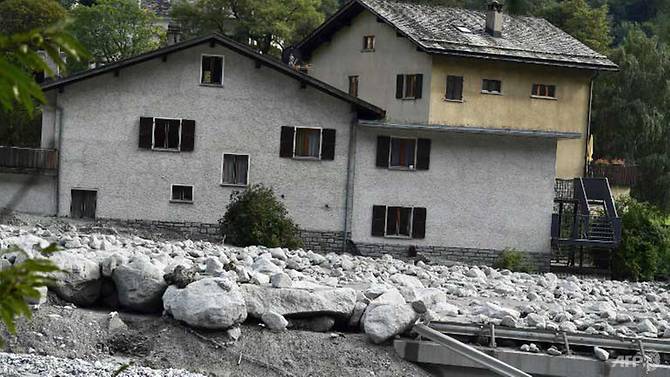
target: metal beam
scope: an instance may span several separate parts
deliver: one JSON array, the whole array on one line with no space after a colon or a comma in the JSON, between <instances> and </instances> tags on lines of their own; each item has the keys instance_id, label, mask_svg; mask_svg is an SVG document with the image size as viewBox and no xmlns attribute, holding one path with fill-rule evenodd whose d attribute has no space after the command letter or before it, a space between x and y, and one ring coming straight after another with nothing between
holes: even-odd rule
<instances>
[{"instance_id":1,"label":"metal beam","mask_svg":"<svg viewBox=\"0 0 670 377\"><path fill-rule=\"evenodd\" d=\"M616 337L600 335L592 335L581 333L567 333L566 337L570 345L587 346L593 347L597 346L602 348L631 350L635 351L639 350L638 338L624 337ZM510 339L529 342L563 344L565 341L561 332L555 331L535 329L516 329L506 328L498 326L496 329L496 339ZM488 333L488 329L478 325L473 325L454 323L449 323L431 322L429 327L439 332L452 335L469 336L478 336L483 332ZM645 350L663 353L670 353L670 341L647 338L642 339Z\"/></svg>"},{"instance_id":2,"label":"metal beam","mask_svg":"<svg viewBox=\"0 0 670 377\"><path fill-rule=\"evenodd\" d=\"M423 324L414 325L413 331L420 335L433 341L473 361L489 370L494 372L504 377L532 377L532 376L514 367L484 353L468 345L441 333Z\"/></svg>"}]
</instances>

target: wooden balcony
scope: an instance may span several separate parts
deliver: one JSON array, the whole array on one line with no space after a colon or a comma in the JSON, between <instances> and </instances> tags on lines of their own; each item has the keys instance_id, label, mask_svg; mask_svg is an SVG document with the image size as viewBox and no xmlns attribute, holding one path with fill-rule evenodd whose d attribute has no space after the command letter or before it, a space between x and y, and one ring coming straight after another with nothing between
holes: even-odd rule
<instances>
[{"instance_id":1,"label":"wooden balcony","mask_svg":"<svg viewBox=\"0 0 670 377\"><path fill-rule=\"evenodd\" d=\"M46 149L25 148L4 146L0 146L0 172L4 173L21 174L56 175L58 167L58 150Z\"/></svg>"}]
</instances>

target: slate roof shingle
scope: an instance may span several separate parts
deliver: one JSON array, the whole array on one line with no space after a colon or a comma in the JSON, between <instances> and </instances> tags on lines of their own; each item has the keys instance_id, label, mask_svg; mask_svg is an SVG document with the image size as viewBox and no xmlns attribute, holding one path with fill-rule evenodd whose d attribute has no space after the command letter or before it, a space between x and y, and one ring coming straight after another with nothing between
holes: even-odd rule
<instances>
[{"instance_id":1,"label":"slate roof shingle","mask_svg":"<svg viewBox=\"0 0 670 377\"><path fill-rule=\"evenodd\" d=\"M486 12L435 5L418 4L396 0L354 0L346 6L360 5L391 25L423 49L431 53L458 55L556 65L609 70L617 69L616 65L605 56L594 51L576 39L544 19L535 17L503 15L503 36L496 38L485 32ZM310 39L317 38L320 28L297 46L315 46ZM466 27L470 32L459 31L459 27ZM342 16L351 16L351 13L341 12ZM333 19L326 22L337 21Z\"/></svg>"}]
</instances>

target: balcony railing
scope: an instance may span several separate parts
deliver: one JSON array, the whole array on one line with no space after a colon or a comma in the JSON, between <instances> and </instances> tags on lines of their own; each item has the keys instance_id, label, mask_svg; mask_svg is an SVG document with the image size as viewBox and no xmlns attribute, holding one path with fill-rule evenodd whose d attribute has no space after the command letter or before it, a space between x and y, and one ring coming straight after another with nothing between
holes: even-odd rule
<instances>
[{"instance_id":1,"label":"balcony railing","mask_svg":"<svg viewBox=\"0 0 670 377\"><path fill-rule=\"evenodd\" d=\"M13 173L34 174L55 174L58 167L58 151L51 149L43 149L27 148L0 146L0 170Z\"/></svg>"}]
</instances>

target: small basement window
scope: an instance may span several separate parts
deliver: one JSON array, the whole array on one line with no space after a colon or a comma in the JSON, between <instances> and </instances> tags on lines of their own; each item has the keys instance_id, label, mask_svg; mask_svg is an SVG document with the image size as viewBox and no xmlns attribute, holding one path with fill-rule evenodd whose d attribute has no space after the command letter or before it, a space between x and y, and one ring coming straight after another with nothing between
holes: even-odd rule
<instances>
[{"instance_id":1,"label":"small basement window","mask_svg":"<svg viewBox=\"0 0 670 377\"><path fill-rule=\"evenodd\" d=\"M171 194L171 202L184 203L193 203L193 186L187 185L172 185Z\"/></svg>"},{"instance_id":2,"label":"small basement window","mask_svg":"<svg viewBox=\"0 0 670 377\"><path fill-rule=\"evenodd\" d=\"M362 51L365 52L370 52L374 51L375 47L375 36L373 35L367 35L363 37L363 44Z\"/></svg>"},{"instance_id":3,"label":"small basement window","mask_svg":"<svg viewBox=\"0 0 670 377\"><path fill-rule=\"evenodd\" d=\"M222 173L222 177L221 184L224 185L245 186L248 184L249 166L249 155L237 154L223 154Z\"/></svg>"},{"instance_id":4,"label":"small basement window","mask_svg":"<svg viewBox=\"0 0 670 377\"><path fill-rule=\"evenodd\" d=\"M501 94L501 81L499 80L483 79L482 82L482 88L481 92L485 94Z\"/></svg>"},{"instance_id":5,"label":"small basement window","mask_svg":"<svg viewBox=\"0 0 670 377\"><path fill-rule=\"evenodd\" d=\"M177 119L155 118L154 122L153 139L153 149L170 150L178 151L180 149L181 139L181 119Z\"/></svg>"},{"instance_id":6,"label":"small basement window","mask_svg":"<svg viewBox=\"0 0 670 377\"><path fill-rule=\"evenodd\" d=\"M389 161L389 167L394 168L415 169L416 153L416 145L417 139L411 138L399 138L391 137L391 141Z\"/></svg>"},{"instance_id":7,"label":"small basement window","mask_svg":"<svg viewBox=\"0 0 670 377\"><path fill-rule=\"evenodd\" d=\"M533 84L531 96L534 97L556 99L556 85L540 84Z\"/></svg>"},{"instance_id":8,"label":"small basement window","mask_svg":"<svg viewBox=\"0 0 670 377\"><path fill-rule=\"evenodd\" d=\"M201 68L201 79L200 83L203 85L207 85L220 86L223 84L223 56L213 55L202 55Z\"/></svg>"},{"instance_id":9,"label":"small basement window","mask_svg":"<svg viewBox=\"0 0 670 377\"><path fill-rule=\"evenodd\" d=\"M351 96L358 97L359 77L360 76L355 75L353 76L349 76L349 87L348 92Z\"/></svg>"}]
</instances>

